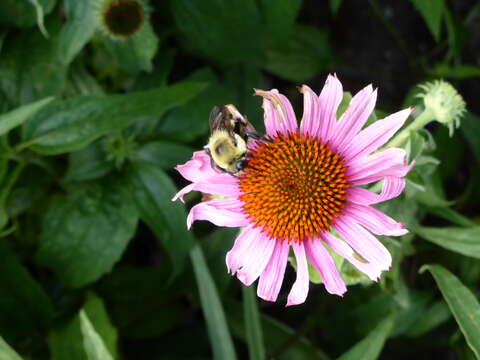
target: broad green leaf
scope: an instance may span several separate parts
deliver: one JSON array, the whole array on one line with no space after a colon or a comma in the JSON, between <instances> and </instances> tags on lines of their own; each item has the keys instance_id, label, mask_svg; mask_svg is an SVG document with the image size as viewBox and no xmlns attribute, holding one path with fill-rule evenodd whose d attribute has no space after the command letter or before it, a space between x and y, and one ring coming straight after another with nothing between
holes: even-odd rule
<instances>
[{"instance_id":1,"label":"broad green leaf","mask_svg":"<svg viewBox=\"0 0 480 360\"><path fill-rule=\"evenodd\" d=\"M444 301L438 301L425 310L427 311L422 312L415 324L409 330L406 335L412 337L418 337L426 334L430 331L448 320L452 316L447 305Z\"/></svg>"},{"instance_id":2,"label":"broad green leaf","mask_svg":"<svg viewBox=\"0 0 480 360\"><path fill-rule=\"evenodd\" d=\"M428 208L427 206L426 210L430 213L434 214L447 220L451 222L455 225L466 227L474 226L477 224L469 218L454 210L448 207L442 207Z\"/></svg>"},{"instance_id":3,"label":"broad green leaf","mask_svg":"<svg viewBox=\"0 0 480 360\"><path fill-rule=\"evenodd\" d=\"M73 0L65 0L64 2L66 21L60 32L59 39L59 47L58 45L59 56L65 64L69 64L80 51L93 35L97 27L97 20L95 16L94 0L85 0L81 1Z\"/></svg>"},{"instance_id":4,"label":"broad green leaf","mask_svg":"<svg viewBox=\"0 0 480 360\"><path fill-rule=\"evenodd\" d=\"M379 323L376 328L371 331L366 337L355 345L349 350L338 358L338 360L355 360L359 359L366 360L376 360L380 354L385 342L387 339L391 331L395 321L395 316L393 313Z\"/></svg>"},{"instance_id":5,"label":"broad green leaf","mask_svg":"<svg viewBox=\"0 0 480 360\"><path fill-rule=\"evenodd\" d=\"M236 359L235 351L228 327L225 318L225 314L214 283L204 257L200 246L196 245L192 249L190 254L200 296L203 311L206 322L213 353L213 358L217 360L227 360Z\"/></svg>"},{"instance_id":6,"label":"broad green leaf","mask_svg":"<svg viewBox=\"0 0 480 360\"><path fill-rule=\"evenodd\" d=\"M66 196L57 197L49 207L43 221L42 233L40 234L37 258L40 263L52 269L64 284L70 287L81 287L93 282L112 269L113 265L119 260L136 229L138 216L135 207L131 202L124 186L118 182L106 181L101 184L90 184L73 186Z\"/></svg>"},{"instance_id":7,"label":"broad green leaf","mask_svg":"<svg viewBox=\"0 0 480 360\"><path fill-rule=\"evenodd\" d=\"M106 154L103 141L99 140L92 143L80 150L69 153L68 158L68 166L63 180L64 182L81 181L96 179L104 176L114 169L114 162L107 160L107 154Z\"/></svg>"},{"instance_id":8,"label":"broad green leaf","mask_svg":"<svg viewBox=\"0 0 480 360\"><path fill-rule=\"evenodd\" d=\"M104 304L101 299L92 293L89 293L85 304L82 310L66 323L56 327L49 335L49 344L52 360L89 360L93 358L87 352L92 340L92 335L91 331L84 331L87 324L81 320L81 314L83 313L97 335L96 341L100 340L104 348L112 358L118 359L117 346L117 332L111 323Z\"/></svg>"},{"instance_id":9,"label":"broad green leaf","mask_svg":"<svg viewBox=\"0 0 480 360\"><path fill-rule=\"evenodd\" d=\"M299 25L295 25L288 40L279 46L267 50L267 59L261 64L264 69L283 79L295 82L300 82L308 80L322 70L325 70L333 60L328 40L327 32L312 26Z\"/></svg>"},{"instance_id":10,"label":"broad green leaf","mask_svg":"<svg viewBox=\"0 0 480 360\"><path fill-rule=\"evenodd\" d=\"M261 15L255 0L231 0L227 2L215 0L192 1L188 0L171 0L170 4L177 27L187 40L190 48L203 55L213 58L217 62L224 64L232 64L241 62L258 63L262 60L263 56L260 32L262 32Z\"/></svg>"},{"instance_id":11,"label":"broad green leaf","mask_svg":"<svg viewBox=\"0 0 480 360\"><path fill-rule=\"evenodd\" d=\"M249 353L249 359L254 360L258 360L265 359L265 350L263 340L263 334L259 314L255 291L252 286L243 286L242 289L243 295L244 313L247 341Z\"/></svg>"},{"instance_id":12,"label":"broad green leaf","mask_svg":"<svg viewBox=\"0 0 480 360\"><path fill-rule=\"evenodd\" d=\"M480 139L480 117L468 111L464 116L461 122L461 127L462 133L467 141L477 160L480 162L480 141L477 140Z\"/></svg>"},{"instance_id":13,"label":"broad green leaf","mask_svg":"<svg viewBox=\"0 0 480 360\"><path fill-rule=\"evenodd\" d=\"M172 142L159 140L147 143L138 149L134 155L135 161L140 161L154 165L164 170L170 170L176 166L184 163L191 158L194 150L187 146Z\"/></svg>"},{"instance_id":14,"label":"broad green leaf","mask_svg":"<svg viewBox=\"0 0 480 360\"><path fill-rule=\"evenodd\" d=\"M9 112L4 114L0 115L0 136L6 134L12 129L22 124L31 117L38 111L54 99L50 97L27 105L24 105Z\"/></svg>"},{"instance_id":15,"label":"broad green leaf","mask_svg":"<svg viewBox=\"0 0 480 360\"><path fill-rule=\"evenodd\" d=\"M161 134L182 141L189 142L201 136L207 137L209 133L209 115L214 105L222 104L233 103L232 98L229 94L228 89L221 84L211 69L207 68L202 68L189 75L186 80L200 82L207 84L206 89L194 97L183 106L176 109L168 113L159 125L158 130Z\"/></svg>"},{"instance_id":16,"label":"broad green leaf","mask_svg":"<svg viewBox=\"0 0 480 360\"><path fill-rule=\"evenodd\" d=\"M80 57L69 66L68 79L64 93L66 98L72 97L80 95L103 95L105 92L96 77L91 74L88 70L86 65L82 58Z\"/></svg>"},{"instance_id":17,"label":"broad green leaf","mask_svg":"<svg viewBox=\"0 0 480 360\"><path fill-rule=\"evenodd\" d=\"M285 41L288 37L291 29L295 22L302 4L302 0L280 0L276 1L274 6L272 6L272 2L268 0L261 0L259 3L260 9L265 23L264 27L264 31L266 31L269 39L273 39L276 43Z\"/></svg>"},{"instance_id":18,"label":"broad green leaf","mask_svg":"<svg viewBox=\"0 0 480 360\"><path fill-rule=\"evenodd\" d=\"M16 351L9 346L1 336L0 339L0 359L3 360L22 360L22 357L19 356Z\"/></svg>"},{"instance_id":19,"label":"broad green leaf","mask_svg":"<svg viewBox=\"0 0 480 360\"><path fill-rule=\"evenodd\" d=\"M424 265L420 270L420 272L427 270L431 272L442 294L466 339L467 342L477 359L480 359L480 305L478 300L468 288L464 286L460 280L445 268L439 265Z\"/></svg>"},{"instance_id":20,"label":"broad green leaf","mask_svg":"<svg viewBox=\"0 0 480 360\"><path fill-rule=\"evenodd\" d=\"M0 25L10 25L20 27L30 27L34 25L38 22L38 18L37 7L40 7L42 13L42 17L50 12L54 7L56 0L2 0L0 3Z\"/></svg>"},{"instance_id":21,"label":"broad green leaf","mask_svg":"<svg viewBox=\"0 0 480 360\"><path fill-rule=\"evenodd\" d=\"M53 307L47 295L43 289L21 263L19 258L10 249L5 239L1 239L0 244L0 291L2 294L0 305L0 332L8 341L24 339L33 333L44 331L50 324L53 318Z\"/></svg>"},{"instance_id":22,"label":"broad green leaf","mask_svg":"<svg viewBox=\"0 0 480 360\"><path fill-rule=\"evenodd\" d=\"M14 33L8 37L5 46L9 50L3 52L0 58L0 92L5 95L10 108L32 103L50 96L60 97L65 87L67 72L67 67L60 60L58 56L58 39L59 23L53 21L48 28L50 35L47 40L37 29L32 29ZM30 0L22 0L18 2L27 2Z\"/></svg>"},{"instance_id":23,"label":"broad green leaf","mask_svg":"<svg viewBox=\"0 0 480 360\"><path fill-rule=\"evenodd\" d=\"M106 36L104 40L106 46L112 56L112 60L125 70L133 74L143 71L152 72L152 60L156 53L158 48L158 40L149 22L147 22L142 27L138 33L127 39L112 39Z\"/></svg>"},{"instance_id":24,"label":"broad green leaf","mask_svg":"<svg viewBox=\"0 0 480 360\"><path fill-rule=\"evenodd\" d=\"M133 86L132 85L132 90L137 91L149 90L150 89L162 87L167 85L169 76L174 64L176 52L176 49L162 49L161 53L156 56L154 60L152 72L148 73L144 72L138 75Z\"/></svg>"},{"instance_id":25,"label":"broad green leaf","mask_svg":"<svg viewBox=\"0 0 480 360\"><path fill-rule=\"evenodd\" d=\"M167 175L162 170L151 165L138 163L133 166L129 171L128 176L128 181L130 185L130 191L141 218L152 230L160 243L166 250L171 260L173 268L173 275L180 273L193 243L193 237L191 232L187 230L186 223L186 215L184 206L180 201L172 202L171 200L177 191L175 186Z\"/></svg>"},{"instance_id":26,"label":"broad green leaf","mask_svg":"<svg viewBox=\"0 0 480 360\"><path fill-rule=\"evenodd\" d=\"M113 360L113 358L106 347L102 339L98 333L93 326L89 319L84 310L81 310L79 315L80 319L81 330L83 337L83 341L88 360Z\"/></svg>"},{"instance_id":27,"label":"broad green leaf","mask_svg":"<svg viewBox=\"0 0 480 360\"><path fill-rule=\"evenodd\" d=\"M419 236L444 248L464 255L480 259L480 226L464 227L449 227L445 228L425 227L420 227L420 226L413 229Z\"/></svg>"},{"instance_id":28,"label":"broad green leaf","mask_svg":"<svg viewBox=\"0 0 480 360\"><path fill-rule=\"evenodd\" d=\"M80 149L104 134L124 128L143 116L160 115L171 108L183 103L198 93L202 89L203 85L196 83L181 83L170 87L142 92L104 96L80 96L65 100L54 101L38 112L25 126L23 136L25 147L29 146L33 150L42 154L53 155Z\"/></svg>"},{"instance_id":29,"label":"broad green leaf","mask_svg":"<svg viewBox=\"0 0 480 360\"><path fill-rule=\"evenodd\" d=\"M438 43L440 36L441 25L444 14L445 9L444 0L431 0L427 1L423 0L410 0L413 4L422 17L431 33Z\"/></svg>"}]
</instances>

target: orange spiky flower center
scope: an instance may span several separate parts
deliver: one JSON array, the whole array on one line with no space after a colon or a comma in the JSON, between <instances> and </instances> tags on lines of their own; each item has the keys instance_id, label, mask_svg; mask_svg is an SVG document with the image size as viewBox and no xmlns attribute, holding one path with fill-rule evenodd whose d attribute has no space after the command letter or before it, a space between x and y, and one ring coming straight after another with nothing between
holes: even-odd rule
<instances>
[{"instance_id":1,"label":"orange spiky flower center","mask_svg":"<svg viewBox=\"0 0 480 360\"><path fill-rule=\"evenodd\" d=\"M287 136L278 134L271 138L272 142L258 142L256 147L252 151L244 173L240 177L240 188L242 192L240 199L244 202L243 210L256 227L261 227L263 232L272 238L300 242L314 237L324 231L329 231L335 220L341 214L347 195L346 190L350 185L347 178L345 162L341 155L332 150L329 145L307 135L294 133Z\"/></svg>"}]
</instances>

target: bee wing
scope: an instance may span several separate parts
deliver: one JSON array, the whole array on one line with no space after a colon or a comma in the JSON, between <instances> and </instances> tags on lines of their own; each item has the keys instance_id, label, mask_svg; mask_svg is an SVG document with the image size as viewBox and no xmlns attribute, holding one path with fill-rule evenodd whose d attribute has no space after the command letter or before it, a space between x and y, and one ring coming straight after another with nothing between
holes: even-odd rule
<instances>
[{"instance_id":1,"label":"bee wing","mask_svg":"<svg viewBox=\"0 0 480 360\"><path fill-rule=\"evenodd\" d=\"M214 106L210 114L209 118L210 132L212 133L217 130L227 128L226 119L224 114L223 107L215 106Z\"/></svg>"},{"instance_id":2,"label":"bee wing","mask_svg":"<svg viewBox=\"0 0 480 360\"><path fill-rule=\"evenodd\" d=\"M225 106L226 111L232 116L232 118L239 122L240 122L240 127L239 132L242 137L244 137L245 133L257 133L257 132L253 125L248 121L247 117L244 117L233 104L230 104Z\"/></svg>"}]
</instances>

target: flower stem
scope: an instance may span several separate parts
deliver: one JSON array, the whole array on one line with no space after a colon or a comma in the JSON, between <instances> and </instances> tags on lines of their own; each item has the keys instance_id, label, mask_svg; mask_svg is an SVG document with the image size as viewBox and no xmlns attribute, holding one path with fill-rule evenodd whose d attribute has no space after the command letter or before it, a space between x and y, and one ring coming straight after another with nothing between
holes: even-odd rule
<instances>
[{"instance_id":1,"label":"flower stem","mask_svg":"<svg viewBox=\"0 0 480 360\"><path fill-rule=\"evenodd\" d=\"M397 146L401 144L413 133L418 130L422 128L434 119L434 115L429 109L425 109L414 121L394 137L386 146L391 147Z\"/></svg>"}]
</instances>

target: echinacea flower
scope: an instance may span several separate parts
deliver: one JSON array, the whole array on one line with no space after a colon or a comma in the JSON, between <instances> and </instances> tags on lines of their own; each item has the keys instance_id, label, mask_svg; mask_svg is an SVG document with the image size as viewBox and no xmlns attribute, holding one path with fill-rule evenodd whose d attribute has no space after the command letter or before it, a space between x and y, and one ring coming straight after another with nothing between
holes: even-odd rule
<instances>
[{"instance_id":1,"label":"echinacea flower","mask_svg":"<svg viewBox=\"0 0 480 360\"><path fill-rule=\"evenodd\" d=\"M343 95L342 85L335 75L330 75L318 97L306 84L300 88L304 98L303 116L299 127L290 102L276 90L266 91L256 90L255 94L263 97L265 128L269 142L255 141L250 144L251 157L243 174L237 177L212 169L209 155L204 151L194 152L192 160L176 167L182 176L192 182L176 194L174 200L193 190L217 196L192 207L187 219L188 228L197 220L207 220L218 226L244 227L226 257L227 270L248 287L259 277L257 295L267 301L276 301L282 284L291 247L296 261L296 279L288 295L287 306L304 303L309 287L308 262L319 271L327 292L341 296L346 292L346 286L336 266L330 251L336 252L373 280L378 280L381 272L390 268L392 259L387 249L374 235L402 236L408 232L403 225L371 206L396 197L404 190L406 176L412 165L406 165L406 151L399 148L388 148L377 151L404 123L412 109L402 110L376 122L362 130L375 105L377 93L370 84L354 96L344 114L337 121L336 114ZM383 186L379 194L370 191L361 186L383 180ZM332 228L342 239L331 233Z\"/></svg>"}]
</instances>

